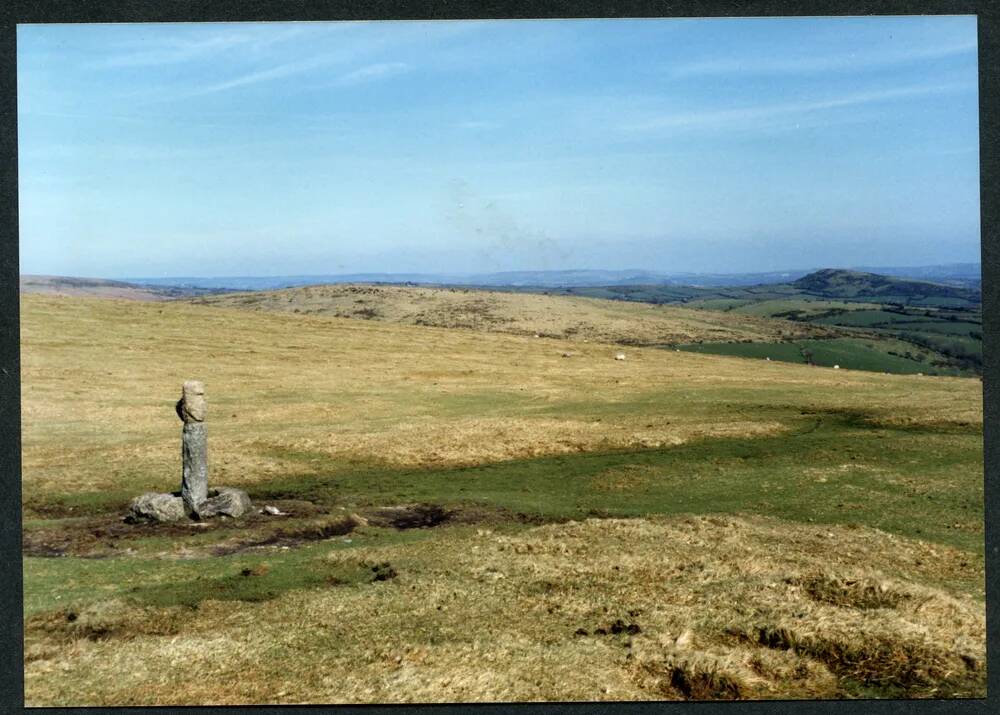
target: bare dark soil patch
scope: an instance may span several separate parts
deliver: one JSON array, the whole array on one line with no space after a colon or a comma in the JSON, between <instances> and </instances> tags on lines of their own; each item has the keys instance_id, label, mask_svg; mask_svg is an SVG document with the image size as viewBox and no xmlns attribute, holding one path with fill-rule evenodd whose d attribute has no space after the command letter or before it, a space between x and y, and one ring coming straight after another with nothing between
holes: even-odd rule
<instances>
[{"instance_id":1,"label":"bare dark soil patch","mask_svg":"<svg viewBox=\"0 0 1000 715\"><path fill-rule=\"evenodd\" d=\"M301 499L270 499L257 505L275 506L282 512L281 516L261 514L258 509L238 519L221 518L197 522L150 523L126 524L119 513L77 519L55 526L26 529L23 535L22 552L25 556L44 557L111 558L128 555L133 541L155 537L169 537L182 544L190 536L215 533L223 542L208 551L211 555L222 556L246 552L268 547L291 548L348 534L358 527L367 525L401 530L434 528L444 525L473 524L496 525L513 523L539 525L552 520L503 508L473 504L463 504L449 507L432 503L422 503L375 507L359 510L359 515L346 515L319 523L287 524L288 520L307 518L330 514L325 506Z\"/></svg>"},{"instance_id":2,"label":"bare dark soil patch","mask_svg":"<svg viewBox=\"0 0 1000 715\"><path fill-rule=\"evenodd\" d=\"M215 556L223 556L250 551L264 547L286 547L290 548L316 541L320 541L348 534L359 526L359 522L351 517L344 517L334 521L292 529L280 528L261 538L245 540L218 546L211 550L211 554Z\"/></svg>"},{"instance_id":3,"label":"bare dark soil patch","mask_svg":"<svg viewBox=\"0 0 1000 715\"><path fill-rule=\"evenodd\" d=\"M437 504L414 504L379 508L366 513L365 517L372 525L382 527L390 527L398 529L431 528L447 522L451 519L453 512Z\"/></svg>"},{"instance_id":4,"label":"bare dark soil patch","mask_svg":"<svg viewBox=\"0 0 1000 715\"><path fill-rule=\"evenodd\" d=\"M169 523L149 523L131 524L123 522L122 513L112 513L86 518L59 526L25 529L22 539L22 552L25 556L44 557L71 556L89 558L111 557L123 554L132 540L154 537L174 537L181 540L192 535L209 532L250 530L279 519L311 516L327 512L324 508L303 500L282 500L267 502L284 512L281 517L259 514L256 510L237 519L224 517L200 522L184 521Z\"/></svg>"}]
</instances>

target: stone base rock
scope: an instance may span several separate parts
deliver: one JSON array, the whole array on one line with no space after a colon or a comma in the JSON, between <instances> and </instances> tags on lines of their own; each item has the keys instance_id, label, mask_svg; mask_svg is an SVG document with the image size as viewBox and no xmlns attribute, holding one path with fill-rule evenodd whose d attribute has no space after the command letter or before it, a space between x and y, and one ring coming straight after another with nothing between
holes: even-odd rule
<instances>
[{"instance_id":1,"label":"stone base rock","mask_svg":"<svg viewBox=\"0 0 1000 715\"><path fill-rule=\"evenodd\" d=\"M131 502L125 521L129 523L158 522L173 522L182 520L190 516L196 519L205 519L218 516L239 517L253 509L251 501L246 491L234 488L220 487L221 488L208 490L208 498L197 506L197 512L188 515L181 493L166 494L162 493L144 493Z\"/></svg>"},{"instance_id":2,"label":"stone base rock","mask_svg":"<svg viewBox=\"0 0 1000 715\"><path fill-rule=\"evenodd\" d=\"M234 488L220 487L208 491L208 498L197 507L199 518L209 518L222 515L236 518L252 510L252 504L247 492Z\"/></svg>"},{"instance_id":3,"label":"stone base rock","mask_svg":"<svg viewBox=\"0 0 1000 715\"><path fill-rule=\"evenodd\" d=\"M141 495L132 500L125 521L129 523L154 522L170 522L184 519L186 515L182 498L178 495L150 492Z\"/></svg>"}]
</instances>

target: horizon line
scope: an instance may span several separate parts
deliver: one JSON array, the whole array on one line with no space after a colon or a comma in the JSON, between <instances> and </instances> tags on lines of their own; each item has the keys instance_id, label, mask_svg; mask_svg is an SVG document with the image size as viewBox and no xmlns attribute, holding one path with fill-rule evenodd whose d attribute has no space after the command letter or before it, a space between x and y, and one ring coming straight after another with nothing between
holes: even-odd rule
<instances>
[{"instance_id":1,"label":"horizon line","mask_svg":"<svg viewBox=\"0 0 1000 715\"><path fill-rule=\"evenodd\" d=\"M637 273L666 276L730 276L818 271L825 270L848 270L861 271L879 268L906 269L941 268L956 266L982 266L981 260L944 263L925 263L913 265L893 264L878 266L818 266L740 271L700 271L682 270L674 271L640 268L577 268L555 269L514 269L495 271L458 272L402 271L358 271L331 273L238 274L172 275L88 276L51 273L19 273L19 278L41 277L120 281L183 279L242 279L323 278L372 275L391 276L413 276L462 277L500 275L520 273L595 273L600 272Z\"/></svg>"}]
</instances>

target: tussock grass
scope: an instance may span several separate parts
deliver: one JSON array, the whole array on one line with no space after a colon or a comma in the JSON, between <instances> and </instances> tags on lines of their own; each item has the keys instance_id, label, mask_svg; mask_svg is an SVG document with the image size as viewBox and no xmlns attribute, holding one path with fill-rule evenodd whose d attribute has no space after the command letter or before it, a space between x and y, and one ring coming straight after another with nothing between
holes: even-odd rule
<instances>
[{"instance_id":1,"label":"tussock grass","mask_svg":"<svg viewBox=\"0 0 1000 715\"><path fill-rule=\"evenodd\" d=\"M156 609L120 598L113 598L88 603L79 608L69 607L36 615L27 621L27 627L65 641L83 638L97 640L113 638L120 639L131 639L143 636L175 635L181 631L183 620L183 608L177 607Z\"/></svg>"},{"instance_id":2,"label":"tussock grass","mask_svg":"<svg viewBox=\"0 0 1000 715\"><path fill-rule=\"evenodd\" d=\"M117 632L101 638L78 637L60 650L51 645L67 637L30 622L27 634L34 658L25 666L30 704L140 704L655 699L722 699L982 695L985 687L983 603L966 595L921 585L936 564L911 565L907 552L933 548L873 530L796 525L768 518L660 517L641 519L595 519L504 531L467 527L440 527L433 538L380 546L356 532L360 547L314 552L312 569L354 570L368 575L353 582L291 590L263 602L204 600L184 613L179 633L130 637L126 648ZM887 583L916 597L879 610L816 601L802 584L820 572L837 579ZM201 674L195 687L179 687L195 665ZM868 553L863 571L849 553ZM375 580L390 564L394 577ZM618 620L638 628L612 628Z\"/></svg>"},{"instance_id":3,"label":"tussock grass","mask_svg":"<svg viewBox=\"0 0 1000 715\"><path fill-rule=\"evenodd\" d=\"M858 579L845 579L820 575L816 575L798 579L790 579L789 583L802 586L810 598L822 603L862 609L879 608L895 608L903 601L912 598L912 594L896 589L886 583L864 578Z\"/></svg>"}]
</instances>

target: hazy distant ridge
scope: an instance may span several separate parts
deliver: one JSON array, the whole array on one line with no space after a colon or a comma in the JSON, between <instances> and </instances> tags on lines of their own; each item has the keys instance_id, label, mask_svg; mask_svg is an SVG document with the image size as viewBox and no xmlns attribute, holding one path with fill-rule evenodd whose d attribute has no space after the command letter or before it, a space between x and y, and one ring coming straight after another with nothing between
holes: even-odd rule
<instances>
[{"instance_id":1,"label":"hazy distant ridge","mask_svg":"<svg viewBox=\"0 0 1000 715\"><path fill-rule=\"evenodd\" d=\"M523 287L590 287L614 285L656 285L716 287L721 286L743 286L792 282L817 270L811 269L749 273L715 274L685 272L663 273L637 269L619 270L575 269L547 271L513 271L471 274L395 273L367 273L282 276L181 277L133 278L124 279L131 283L146 286L166 286L191 289L269 290L310 285L345 283L409 283L429 285L460 285L494 287L504 286ZM896 277L942 282L967 287L979 287L981 267L975 262L933 266L858 268L854 270Z\"/></svg>"}]
</instances>

